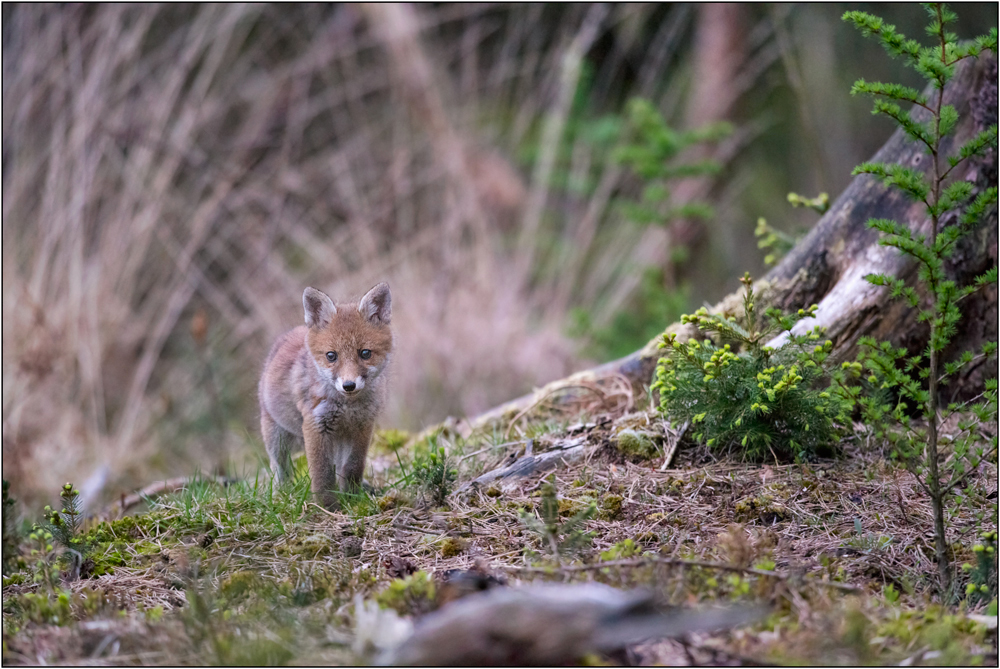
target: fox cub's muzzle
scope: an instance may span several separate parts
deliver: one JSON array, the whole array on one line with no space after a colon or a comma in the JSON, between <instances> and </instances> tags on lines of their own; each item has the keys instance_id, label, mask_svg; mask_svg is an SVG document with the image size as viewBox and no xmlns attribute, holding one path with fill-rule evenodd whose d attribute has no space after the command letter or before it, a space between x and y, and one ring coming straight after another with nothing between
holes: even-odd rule
<instances>
[{"instance_id":1,"label":"fox cub's muzzle","mask_svg":"<svg viewBox=\"0 0 1000 669\"><path fill-rule=\"evenodd\" d=\"M337 388L346 395L352 395L359 392L365 388L365 379L362 377L358 377L354 379L342 379L338 378L336 382Z\"/></svg>"}]
</instances>

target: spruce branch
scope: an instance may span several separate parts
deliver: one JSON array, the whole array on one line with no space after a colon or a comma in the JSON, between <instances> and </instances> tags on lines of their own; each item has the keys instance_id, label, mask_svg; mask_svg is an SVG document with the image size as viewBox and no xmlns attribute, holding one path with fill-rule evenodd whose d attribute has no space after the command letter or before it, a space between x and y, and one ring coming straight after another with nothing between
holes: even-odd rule
<instances>
[{"instance_id":1,"label":"spruce branch","mask_svg":"<svg viewBox=\"0 0 1000 669\"><path fill-rule=\"evenodd\" d=\"M862 11L848 11L842 16L843 20L854 23L861 31L863 35L877 37L891 57L903 57L909 60L909 64L914 64L920 55L920 45L916 40L908 39L901 33L896 32L894 25L885 23L881 18Z\"/></svg>"},{"instance_id":2,"label":"spruce branch","mask_svg":"<svg viewBox=\"0 0 1000 669\"><path fill-rule=\"evenodd\" d=\"M941 177L946 178L957 167L962 163L970 158L984 155L988 149L997 147L997 125L993 124L965 143L959 150L958 155L948 157L949 167Z\"/></svg>"},{"instance_id":3,"label":"spruce branch","mask_svg":"<svg viewBox=\"0 0 1000 669\"><path fill-rule=\"evenodd\" d=\"M928 199L931 190L923 175L910 169L897 164L889 164L874 162L865 162L858 166L852 171L852 175L865 174L870 174L878 178L888 185L893 185L907 193L914 199L930 206Z\"/></svg>"},{"instance_id":4,"label":"spruce branch","mask_svg":"<svg viewBox=\"0 0 1000 669\"><path fill-rule=\"evenodd\" d=\"M854 83L849 94L856 95L860 93L883 96L912 103L930 110L925 96L913 88L893 83L869 82L862 78Z\"/></svg>"}]
</instances>

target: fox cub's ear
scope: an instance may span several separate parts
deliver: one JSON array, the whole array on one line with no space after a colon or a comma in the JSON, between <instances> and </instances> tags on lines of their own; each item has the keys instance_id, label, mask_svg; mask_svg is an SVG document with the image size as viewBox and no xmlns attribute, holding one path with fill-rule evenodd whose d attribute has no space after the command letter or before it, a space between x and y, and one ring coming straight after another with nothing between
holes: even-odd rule
<instances>
[{"instance_id":1,"label":"fox cub's ear","mask_svg":"<svg viewBox=\"0 0 1000 669\"><path fill-rule=\"evenodd\" d=\"M361 315L372 323L377 324L388 325L391 320L391 296L389 286L383 282L375 286L363 297L358 306L358 310Z\"/></svg>"},{"instance_id":2,"label":"fox cub's ear","mask_svg":"<svg viewBox=\"0 0 1000 669\"><path fill-rule=\"evenodd\" d=\"M305 316L305 324L311 328L322 328L329 325L337 311L335 306L330 297L324 293L312 287L308 287L304 290L303 297L303 304Z\"/></svg>"}]
</instances>

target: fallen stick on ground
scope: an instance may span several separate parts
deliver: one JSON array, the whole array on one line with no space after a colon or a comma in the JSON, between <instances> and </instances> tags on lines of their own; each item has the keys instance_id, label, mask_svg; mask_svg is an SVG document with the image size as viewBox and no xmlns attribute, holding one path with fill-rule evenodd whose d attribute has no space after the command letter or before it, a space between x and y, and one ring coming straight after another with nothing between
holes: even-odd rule
<instances>
[{"instance_id":1,"label":"fallen stick on ground","mask_svg":"<svg viewBox=\"0 0 1000 669\"><path fill-rule=\"evenodd\" d=\"M455 492L462 492L473 486L481 486L499 479L526 476L553 468L561 461L569 462L577 459L584 454L588 446L598 447L588 444L587 435L582 435L558 441L544 452L537 454L527 454L519 458L510 464L490 471L467 483Z\"/></svg>"}]
</instances>

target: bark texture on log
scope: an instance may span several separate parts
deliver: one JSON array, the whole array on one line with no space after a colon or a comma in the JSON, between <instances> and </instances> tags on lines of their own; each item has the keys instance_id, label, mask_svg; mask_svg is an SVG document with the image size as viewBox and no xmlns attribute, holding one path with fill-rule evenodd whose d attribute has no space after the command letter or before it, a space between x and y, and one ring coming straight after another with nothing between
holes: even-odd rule
<instances>
[{"instance_id":1,"label":"bark texture on log","mask_svg":"<svg viewBox=\"0 0 1000 669\"><path fill-rule=\"evenodd\" d=\"M898 277L913 285L918 271L916 261L894 249L878 245L879 233L865 225L870 218L894 219L922 235L929 230L930 222L922 203L915 203L899 189L883 185L868 174L856 178L806 236L755 287L763 302L790 311L818 303L817 318L799 323L803 330L822 324L834 345L833 358L836 362L856 357L859 338L867 335L908 349L912 354L926 350L930 327L917 321L917 312L901 300L891 300L887 289L869 284L863 277L876 272ZM952 155L965 142L997 120L997 60L986 53L977 60L964 60L945 90L945 103L953 105L961 118L953 134L942 143L942 156ZM508 402L469 421L472 428L483 427L513 415L561 387L581 382L599 383L612 375L625 375L641 395L651 380L659 354L656 339L631 355L551 383L536 392ZM957 335L943 357L946 361L997 337L997 289L993 285L967 298L961 305L963 316ZM995 206L975 232L964 239L949 264L948 273L960 285L965 285L997 263L997 212ZM932 158L898 129L872 160L900 164L926 172L932 168ZM993 150L984 158L967 161L954 171L952 178L973 182L975 194L997 183L997 155ZM942 391L944 402L972 396L982 390L984 376L992 372L984 362L969 366ZM743 295L740 289L720 301L711 312L740 316ZM682 339L695 333L693 327L675 323L666 329ZM925 121L927 111L918 109L913 116Z\"/></svg>"}]
</instances>

